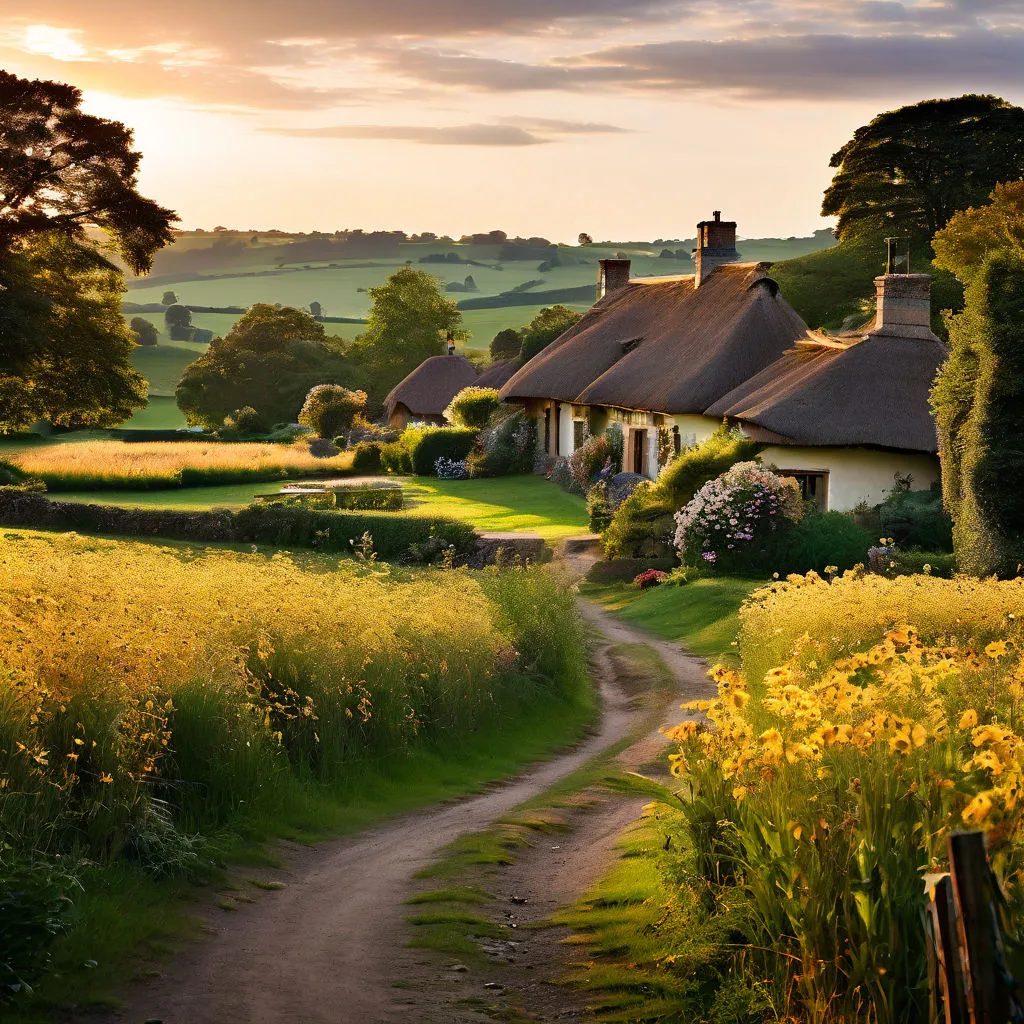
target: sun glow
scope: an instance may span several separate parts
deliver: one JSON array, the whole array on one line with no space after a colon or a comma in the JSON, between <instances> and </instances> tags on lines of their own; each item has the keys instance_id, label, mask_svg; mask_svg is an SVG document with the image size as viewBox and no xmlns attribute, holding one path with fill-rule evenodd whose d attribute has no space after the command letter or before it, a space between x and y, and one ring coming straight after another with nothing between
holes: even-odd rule
<instances>
[{"instance_id":1,"label":"sun glow","mask_svg":"<svg viewBox=\"0 0 1024 1024\"><path fill-rule=\"evenodd\" d=\"M28 52L66 61L78 59L86 56L87 51L75 37L76 31L45 25L32 25L25 28L22 41L22 48Z\"/></svg>"}]
</instances>

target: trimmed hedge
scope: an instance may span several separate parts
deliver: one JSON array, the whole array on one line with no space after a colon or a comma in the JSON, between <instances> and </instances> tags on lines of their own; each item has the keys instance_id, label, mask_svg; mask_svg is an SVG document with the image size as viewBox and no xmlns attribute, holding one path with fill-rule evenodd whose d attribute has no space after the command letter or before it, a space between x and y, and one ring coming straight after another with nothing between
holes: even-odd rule
<instances>
[{"instance_id":1,"label":"trimmed hedge","mask_svg":"<svg viewBox=\"0 0 1024 1024\"><path fill-rule=\"evenodd\" d=\"M13 527L44 528L134 537L161 537L186 541L252 543L283 547L301 547L329 551L350 551L354 541L367 531L373 537L375 550L383 559L406 555L413 544L423 544L435 537L455 546L458 555L472 551L477 537L471 525L442 516L419 516L402 512L323 511L288 505L253 505L238 511L220 510L191 512L165 509L131 508L51 501L41 494L0 487L0 524Z\"/></svg>"},{"instance_id":2,"label":"trimmed hedge","mask_svg":"<svg viewBox=\"0 0 1024 1024\"><path fill-rule=\"evenodd\" d=\"M465 460L472 450L477 440L478 431L467 428L408 428L399 440L382 446L381 451L381 466L388 472L426 476L435 475L436 462L441 457L457 462Z\"/></svg>"},{"instance_id":3,"label":"trimmed hedge","mask_svg":"<svg viewBox=\"0 0 1024 1024\"><path fill-rule=\"evenodd\" d=\"M357 443L353 449L353 471L359 474L379 474L382 470L382 454L383 444L374 440Z\"/></svg>"}]
</instances>

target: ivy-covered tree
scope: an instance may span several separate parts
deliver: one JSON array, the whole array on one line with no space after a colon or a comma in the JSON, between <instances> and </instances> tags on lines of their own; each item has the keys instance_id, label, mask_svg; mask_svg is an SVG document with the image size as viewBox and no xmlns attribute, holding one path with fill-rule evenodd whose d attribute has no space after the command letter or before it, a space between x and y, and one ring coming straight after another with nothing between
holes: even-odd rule
<instances>
[{"instance_id":1,"label":"ivy-covered tree","mask_svg":"<svg viewBox=\"0 0 1024 1024\"><path fill-rule=\"evenodd\" d=\"M237 410L253 408L260 421L270 424L295 422L311 388L318 384L335 383L351 387L363 384L363 374L346 355L341 340L325 337L324 326L303 310L259 304L252 306L225 337L213 339L207 352L188 366L176 390L177 403L190 423L216 429Z\"/></svg>"},{"instance_id":2,"label":"ivy-covered tree","mask_svg":"<svg viewBox=\"0 0 1024 1024\"><path fill-rule=\"evenodd\" d=\"M1024 175L1024 110L991 95L967 95L955 98L928 100L877 115L869 124L857 129L852 138L830 158L836 173L824 196L822 215L838 217L837 235L841 242L861 234L909 233L930 239L959 210L983 202L998 182L1017 179Z\"/></svg>"},{"instance_id":3,"label":"ivy-covered tree","mask_svg":"<svg viewBox=\"0 0 1024 1024\"><path fill-rule=\"evenodd\" d=\"M954 521L954 545L960 570L976 575L1017 576L1024 561L1024 491L1019 484L1024 474L1024 332L1024 258L1014 251L994 250L970 276L964 311L950 320L951 356L937 378L932 397L938 427L944 501Z\"/></svg>"}]
</instances>

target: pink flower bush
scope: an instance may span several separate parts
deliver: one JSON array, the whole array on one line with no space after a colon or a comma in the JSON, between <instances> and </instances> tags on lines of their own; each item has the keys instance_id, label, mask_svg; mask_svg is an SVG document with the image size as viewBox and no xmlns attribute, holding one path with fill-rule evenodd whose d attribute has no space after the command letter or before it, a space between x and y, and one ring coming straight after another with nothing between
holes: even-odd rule
<instances>
[{"instance_id":1,"label":"pink flower bush","mask_svg":"<svg viewBox=\"0 0 1024 1024\"><path fill-rule=\"evenodd\" d=\"M767 535L783 525L797 523L803 515L804 507L799 488L794 480L782 477L755 462L743 462L735 465L719 477L705 484L687 505L675 515L676 528L674 543L682 562L721 566L723 562L735 564L743 561L743 556L753 554Z\"/></svg>"},{"instance_id":2,"label":"pink flower bush","mask_svg":"<svg viewBox=\"0 0 1024 1024\"><path fill-rule=\"evenodd\" d=\"M670 575L664 571L656 569L649 569L639 574L635 577L634 582L642 591L659 585Z\"/></svg>"}]
</instances>

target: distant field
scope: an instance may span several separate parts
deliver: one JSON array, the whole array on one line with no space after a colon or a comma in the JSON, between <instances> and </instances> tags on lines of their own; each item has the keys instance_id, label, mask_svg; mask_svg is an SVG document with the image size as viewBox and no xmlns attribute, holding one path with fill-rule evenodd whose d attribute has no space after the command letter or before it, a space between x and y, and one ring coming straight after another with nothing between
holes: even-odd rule
<instances>
[{"instance_id":1,"label":"distant field","mask_svg":"<svg viewBox=\"0 0 1024 1024\"><path fill-rule=\"evenodd\" d=\"M132 282L125 300L140 304L160 302L165 290L174 290L183 304L199 306L234 306L245 308L259 301L307 308L313 300L321 303L327 316L365 318L370 306L368 291L409 262L447 282L462 282L471 274L478 288L474 293L448 293L453 300L497 296L529 282L539 282L529 291L547 291L596 285L599 259L621 255L630 257L634 277L693 273L691 259L660 259L660 246L625 242L620 246L559 247L559 254L567 265L540 272L538 260L496 262L498 246L404 245L401 258L339 260L335 264L309 263L310 269L287 267L282 271L270 264L204 271L204 280L148 283L144 279ZM206 349L202 346L168 340L161 314L141 314L162 332L156 349L137 349L134 358L135 366L150 381L153 398L171 397L185 367ZM471 336L464 348L483 351L501 329L523 327L549 302L541 301L527 305L498 305L493 308L463 311L463 321ZM828 242L820 235L809 238L742 240L737 247L745 260L784 260L820 250ZM155 401L126 425L173 427L184 426L184 419L172 404ZM241 314L193 314L194 325L224 336ZM418 263L420 255L433 251L452 252L485 265ZM351 340L361 329L354 324L326 324L326 331ZM667 248L689 252L690 242L668 243ZM590 302L566 303L581 313L589 308ZM177 243L191 249L200 243L193 237ZM252 274L272 270L260 277Z\"/></svg>"}]
</instances>

